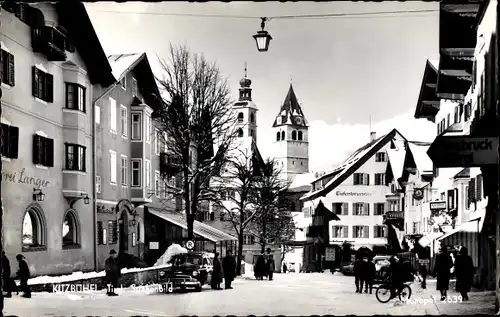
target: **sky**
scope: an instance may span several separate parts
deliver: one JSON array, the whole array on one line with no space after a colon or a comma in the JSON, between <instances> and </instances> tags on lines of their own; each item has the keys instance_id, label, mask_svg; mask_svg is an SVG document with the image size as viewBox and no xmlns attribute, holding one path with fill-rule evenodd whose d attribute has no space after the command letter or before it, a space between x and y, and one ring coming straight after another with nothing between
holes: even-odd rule
<instances>
[{"instance_id":1,"label":"sky","mask_svg":"<svg viewBox=\"0 0 500 317\"><path fill-rule=\"evenodd\" d=\"M381 136L396 127L409 141L432 141L436 130L433 124L423 119L413 119L426 59L438 59L439 14L437 2L326 2L322 3L308 2L239 2L213 2L200 3L178 2L149 3L145 2L112 3L100 2L85 5L106 54L146 52L155 73L161 76L161 69L157 61L158 57L167 57L169 44L186 45L195 52L203 53L207 59L216 62L222 73L228 79L236 99L238 95L239 81L244 75L244 63L248 64L248 76L252 81L252 96L259 109L258 118L258 144L263 156L272 156L274 136L272 125L291 83L309 123L309 154L311 171L327 170L344 160L353 151L369 141L371 130ZM338 13L383 12L402 10L437 10L432 12L366 16L306 19L273 19L265 25L273 38L268 52L258 52L252 35L260 29L260 17ZM168 13L245 16L255 18L217 18L164 15Z\"/></svg>"}]
</instances>

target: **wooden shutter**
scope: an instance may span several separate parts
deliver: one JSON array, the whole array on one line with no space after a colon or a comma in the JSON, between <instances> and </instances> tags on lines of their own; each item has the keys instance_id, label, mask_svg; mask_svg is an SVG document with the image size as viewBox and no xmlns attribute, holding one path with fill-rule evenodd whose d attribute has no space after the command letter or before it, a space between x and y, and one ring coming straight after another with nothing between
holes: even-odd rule
<instances>
[{"instance_id":1,"label":"wooden shutter","mask_svg":"<svg viewBox=\"0 0 500 317\"><path fill-rule=\"evenodd\" d=\"M38 70L34 65L32 68L32 94L33 96L38 98L40 97L38 94L38 78L39 74Z\"/></svg>"},{"instance_id":2,"label":"wooden shutter","mask_svg":"<svg viewBox=\"0 0 500 317\"><path fill-rule=\"evenodd\" d=\"M33 164L35 164L35 165L40 163L39 160L39 152L40 136L36 135L33 135L33 143L32 148L33 154L32 152L33 158Z\"/></svg>"},{"instance_id":3,"label":"wooden shutter","mask_svg":"<svg viewBox=\"0 0 500 317\"><path fill-rule=\"evenodd\" d=\"M369 227L367 226L363 226L363 237L365 238L369 238Z\"/></svg>"},{"instance_id":4,"label":"wooden shutter","mask_svg":"<svg viewBox=\"0 0 500 317\"><path fill-rule=\"evenodd\" d=\"M471 202L475 202L476 190L476 186L475 181L476 179L474 178L469 181L469 188L468 195L469 203Z\"/></svg>"},{"instance_id":5,"label":"wooden shutter","mask_svg":"<svg viewBox=\"0 0 500 317\"><path fill-rule=\"evenodd\" d=\"M357 203L353 203L352 206L353 206L352 215L357 215L358 213L357 214L357 210L356 206L357 208Z\"/></svg>"},{"instance_id":6,"label":"wooden shutter","mask_svg":"<svg viewBox=\"0 0 500 317\"><path fill-rule=\"evenodd\" d=\"M9 157L15 159L19 158L18 157L19 137L19 127L9 126L9 138L8 142L9 150Z\"/></svg>"},{"instance_id":7,"label":"wooden shutter","mask_svg":"<svg viewBox=\"0 0 500 317\"><path fill-rule=\"evenodd\" d=\"M348 238L348 226L345 225L341 227L343 227L343 238Z\"/></svg>"},{"instance_id":8,"label":"wooden shutter","mask_svg":"<svg viewBox=\"0 0 500 317\"><path fill-rule=\"evenodd\" d=\"M97 243L98 245L102 245L103 243L103 226L102 221L98 221L97 224Z\"/></svg>"},{"instance_id":9,"label":"wooden shutter","mask_svg":"<svg viewBox=\"0 0 500 317\"><path fill-rule=\"evenodd\" d=\"M483 197L482 187L483 183L483 179L482 175L478 175L476 178L476 193L475 195L476 201L480 201Z\"/></svg>"},{"instance_id":10,"label":"wooden shutter","mask_svg":"<svg viewBox=\"0 0 500 317\"><path fill-rule=\"evenodd\" d=\"M368 203L364 203L364 214L366 215L370 215L370 204Z\"/></svg>"},{"instance_id":11,"label":"wooden shutter","mask_svg":"<svg viewBox=\"0 0 500 317\"><path fill-rule=\"evenodd\" d=\"M358 173L354 173L353 178L353 183L354 185L358 185L359 183L359 175Z\"/></svg>"},{"instance_id":12,"label":"wooden shutter","mask_svg":"<svg viewBox=\"0 0 500 317\"><path fill-rule=\"evenodd\" d=\"M46 73L45 76L45 93L46 99L45 101L52 103L53 101L53 97L54 93L53 91L54 87L53 82L53 75Z\"/></svg>"},{"instance_id":13,"label":"wooden shutter","mask_svg":"<svg viewBox=\"0 0 500 317\"><path fill-rule=\"evenodd\" d=\"M7 84L11 86L14 86L15 80L15 72L14 55L9 53L8 56L8 76ZM3 70L6 71L7 71L7 70Z\"/></svg>"},{"instance_id":14,"label":"wooden shutter","mask_svg":"<svg viewBox=\"0 0 500 317\"><path fill-rule=\"evenodd\" d=\"M454 194L454 190L448 190L447 193L447 200L448 210L451 210L455 208L455 206L454 201L455 203Z\"/></svg>"},{"instance_id":15,"label":"wooden shutter","mask_svg":"<svg viewBox=\"0 0 500 317\"><path fill-rule=\"evenodd\" d=\"M370 185L370 175L369 174L365 174L366 178L366 183L363 184L367 185Z\"/></svg>"},{"instance_id":16,"label":"wooden shutter","mask_svg":"<svg viewBox=\"0 0 500 317\"><path fill-rule=\"evenodd\" d=\"M348 203L343 203L342 206L342 215L348 215Z\"/></svg>"},{"instance_id":17,"label":"wooden shutter","mask_svg":"<svg viewBox=\"0 0 500 317\"><path fill-rule=\"evenodd\" d=\"M54 141L53 139L49 139L47 138L45 143L46 147L45 151L46 159L46 166L49 167L53 167L54 165Z\"/></svg>"}]
</instances>

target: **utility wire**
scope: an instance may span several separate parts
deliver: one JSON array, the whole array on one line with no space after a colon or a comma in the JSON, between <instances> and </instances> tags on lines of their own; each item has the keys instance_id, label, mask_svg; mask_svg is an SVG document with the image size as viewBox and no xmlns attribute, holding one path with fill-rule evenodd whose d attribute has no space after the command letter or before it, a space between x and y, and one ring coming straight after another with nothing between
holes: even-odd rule
<instances>
[{"instance_id":1,"label":"utility wire","mask_svg":"<svg viewBox=\"0 0 500 317\"><path fill-rule=\"evenodd\" d=\"M439 12L439 10L429 9L424 9L420 10L410 10L388 11L362 12L354 13L341 13L319 14L297 15L270 16L265 18L267 22L275 19L299 19L330 18L355 17L368 17L384 15L401 15L415 13L433 13ZM211 18L221 18L244 19L260 19L263 17L257 16L229 15L207 14L172 13L144 12L123 11L103 10L93 10L89 8L92 11L119 14L136 14L143 15L166 16L181 16L188 17Z\"/></svg>"}]
</instances>

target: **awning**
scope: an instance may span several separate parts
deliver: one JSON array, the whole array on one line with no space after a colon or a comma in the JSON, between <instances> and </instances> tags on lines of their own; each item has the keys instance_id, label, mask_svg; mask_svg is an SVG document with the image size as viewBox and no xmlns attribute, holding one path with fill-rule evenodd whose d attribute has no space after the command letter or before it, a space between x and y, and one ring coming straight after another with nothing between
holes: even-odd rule
<instances>
[{"instance_id":1,"label":"awning","mask_svg":"<svg viewBox=\"0 0 500 317\"><path fill-rule=\"evenodd\" d=\"M193 230L195 234L213 242L228 241L237 241L237 238L227 234L219 230L201 222L194 220ZM156 210L152 207L148 207L149 213L184 229L187 230L187 225L185 216L181 214L163 211Z\"/></svg>"},{"instance_id":2,"label":"awning","mask_svg":"<svg viewBox=\"0 0 500 317\"><path fill-rule=\"evenodd\" d=\"M288 241L284 242L285 245L293 247L301 247L306 245L310 245L314 244L314 241L310 240L306 240L304 241Z\"/></svg>"}]
</instances>

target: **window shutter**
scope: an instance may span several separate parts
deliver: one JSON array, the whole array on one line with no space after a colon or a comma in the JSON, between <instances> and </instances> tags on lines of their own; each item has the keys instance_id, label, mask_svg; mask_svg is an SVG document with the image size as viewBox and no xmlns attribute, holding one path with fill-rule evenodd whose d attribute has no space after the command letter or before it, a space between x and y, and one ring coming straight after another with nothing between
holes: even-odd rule
<instances>
[{"instance_id":1,"label":"window shutter","mask_svg":"<svg viewBox=\"0 0 500 317\"><path fill-rule=\"evenodd\" d=\"M483 197L482 198L483 194L482 191L483 179L482 175L478 175L476 178L476 193L475 198L476 196L476 201L480 201Z\"/></svg>"},{"instance_id":2,"label":"window shutter","mask_svg":"<svg viewBox=\"0 0 500 317\"><path fill-rule=\"evenodd\" d=\"M14 86L15 80L15 72L14 55L12 54L8 54L8 83L10 86Z\"/></svg>"},{"instance_id":3,"label":"window shutter","mask_svg":"<svg viewBox=\"0 0 500 317\"><path fill-rule=\"evenodd\" d=\"M52 139L48 139L47 137L46 142L46 147L45 151L46 159L46 166L49 167L53 167L54 165L54 140Z\"/></svg>"},{"instance_id":4,"label":"window shutter","mask_svg":"<svg viewBox=\"0 0 500 317\"><path fill-rule=\"evenodd\" d=\"M342 215L348 215L348 203L343 203L342 206Z\"/></svg>"},{"instance_id":5,"label":"window shutter","mask_svg":"<svg viewBox=\"0 0 500 317\"><path fill-rule=\"evenodd\" d=\"M54 93L53 91L54 87L53 82L53 75L47 73L46 75L45 73L46 84L45 82L46 96L46 101L52 103L53 101L53 97Z\"/></svg>"},{"instance_id":6,"label":"window shutter","mask_svg":"<svg viewBox=\"0 0 500 317\"><path fill-rule=\"evenodd\" d=\"M32 68L32 95L35 97L39 98L38 93L38 70L34 65Z\"/></svg>"},{"instance_id":7,"label":"window shutter","mask_svg":"<svg viewBox=\"0 0 500 317\"><path fill-rule=\"evenodd\" d=\"M370 207L369 203L364 203L364 214L366 215L370 215Z\"/></svg>"},{"instance_id":8,"label":"window shutter","mask_svg":"<svg viewBox=\"0 0 500 317\"><path fill-rule=\"evenodd\" d=\"M352 205L353 207L352 211L352 215L356 215L358 214L357 211L357 203L353 203Z\"/></svg>"},{"instance_id":9,"label":"window shutter","mask_svg":"<svg viewBox=\"0 0 500 317\"><path fill-rule=\"evenodd\" d=\"M471 202L475 202L476 191L475 184L475 179L471 179L469 182L469 189L468 193L469 203Z\"/></svg>"},{"instance_id":10,"label":"window shutter","mask_svg":"<svg viewBox=\"0 0 500 317\"><path fill-rule=\"evenodd\" d=\"M353 183L354 185L358 185L359 183L359 175L358 173L354 173L353 178Z\"/></svg>"},{"instance_id":11,"label":"window shutter","mask_svg":"<svg viewBox=\"0 0 500 317\"><path fill-rule=\"evenodd\" d=\"M33 153L32 152L33 158L33 164L39 164L39 150L40 136L36 135L33 135L33 143L32 147Z\"/></svg>"},{"instance_id":12,"label":"window shutter","mask_svg":"<svg viewBox=\"0 0 500 317\"><path fill-rule=\"evenodd\" d=\"M370 185L370 175L369 174L365 174L366 178L366 182L365 185Z\"/></svg>"},{"instance_id":13,"label":"window shutter","mask_svg":"<svg viewBox=\"0 0 500 317\"><path fill-rule=\"evenodd\" d=\"M98 221L97 224L97 244L102 245L103 243L103 228L102 221Z\"/></svg>"},{"instance_id":14,"label":"window shutter","mask_svg":"<svg viewBox=\"0 0 500 317\"><path fill-rule=\"evenodd\" d=\"M369 238L369 227L367 226L363 226L363 238Z\"/></svg>"},{"instance_id":15,"label":"window shutter","mask_svg":"<svg viewBox=\"0 0 500 317\"><path fill-rule=\"evenodd\" d=\"M9 149L9 157L15 159L19 158L18 157L18 153L19 135L19 127L9 126L9 139L8 143Z\"/></svg>"},{"instance_id":16,"label":"window shutter","mask_svg":"<svg viewBox=\"0 0 500 317\"><path fill-rule=\"evenodd\" d=\"M343 228L343 238L348 238L348 226L344 225Z\"/></svg>"},{"instance_id":17,"label":"window shutter","mask_svg":"<svg viewBox=\"0 0 500 317\"><path fill-rule=\"evenodd\" d=\"M448 190L447 192L448 204L447 202L448 208L448 210L451 210L455 208L454 201L454 190Z\"/></svg>"}]
</instances>

